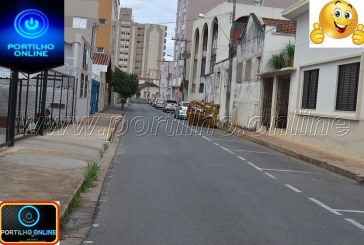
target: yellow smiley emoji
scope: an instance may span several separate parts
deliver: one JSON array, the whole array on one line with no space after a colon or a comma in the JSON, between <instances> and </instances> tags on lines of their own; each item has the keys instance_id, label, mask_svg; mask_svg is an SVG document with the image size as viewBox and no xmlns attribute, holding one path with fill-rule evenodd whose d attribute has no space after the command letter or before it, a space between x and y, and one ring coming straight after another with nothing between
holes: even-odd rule
<instances>
[{"instance_id":1,"label":"yellow smiley emoji","mask_svg":"<svg viewBox=\"0 0 364 245\"><path fill-rule=\"evenodd\" d=\"M340 39L345 38L353 34L352 38L354 44L360 45L364 43L364 38L363 25L358 25L358 15L356 10L353 5L346 1L339 0L335 0L326 4L322 9L320 13L319 19L319 23L314 23L314 30L310 33L310 38L313 43L319 44L324 41L325 34L335 39Z\"/></svg>"}]
</instances>

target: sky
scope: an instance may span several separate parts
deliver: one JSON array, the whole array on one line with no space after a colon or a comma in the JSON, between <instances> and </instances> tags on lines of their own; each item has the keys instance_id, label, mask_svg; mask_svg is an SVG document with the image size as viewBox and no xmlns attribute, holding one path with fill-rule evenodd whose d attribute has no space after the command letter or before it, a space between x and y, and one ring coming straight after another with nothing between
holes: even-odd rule
<instances>
[{"instance_id":1,"label":"sky","mask_svg":"<svg viewBox=\"0 0 364 245\"><path fill-rule=\"evenodd\" d=\"M177 0L121 0L121 7L127 7L133 9L133 13L134 21L140 23L147 23L165 25L167 26L166 49L165 51L166 55L173 55L174 43L171 39L175 34L175 28L177 5ZM168 60L172 60L172 57L164 57Z\"/></svg>"}]
</instances>

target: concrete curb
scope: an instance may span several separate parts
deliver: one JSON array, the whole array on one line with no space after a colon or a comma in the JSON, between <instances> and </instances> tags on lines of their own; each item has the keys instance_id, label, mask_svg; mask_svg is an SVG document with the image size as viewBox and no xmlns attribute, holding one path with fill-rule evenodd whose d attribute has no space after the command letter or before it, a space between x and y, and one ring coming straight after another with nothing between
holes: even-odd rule
<instances>
[{"instance_id":1,"label":"concrete curb","mask_svg":"<svg viewBox=\"0 0 364 245\"><path fill-rule=\"evenodd\" d=\"M83 178L78 185L73 194L68 201L66 205L66 208L61 211L61 223L67 221L67 218L70 212L70 205L73 198L81 192L81 188L84 178ZM113 139L110 143L114 143L114 140L115 135L114 135L120 124L121 123L124 121L124 116L126 115L127 111L123 114L122 113L123 118L116 124L114 129L112 133L113 135L112 139ZM120 137L116 143L117 144L119 143ZM100 192L98 200L101 194ZM101 181L103 182L105 178Z\"/></svg>"},{"instance_id":2,"label":"concrete curb","mask_svg":"<svg viewBox=\"0 0 364 245\"><path fill-rule=\"evenodd\" d=\"M331 164L330 163L314 157L310 156L291 150L278 145L275 145L271 143L261 140L260 140L256 137L251 136L244 134L239 134L235 133L233 134L237 136L248 140L255 143L266 147L272 149L276 151L292 157L298 159L302 160L309 163L320 167L340 175L351 179L355 181L360 184L364 184L364 176L361 176L348 170L335 165Z\"/></svg>"}]
</instances>

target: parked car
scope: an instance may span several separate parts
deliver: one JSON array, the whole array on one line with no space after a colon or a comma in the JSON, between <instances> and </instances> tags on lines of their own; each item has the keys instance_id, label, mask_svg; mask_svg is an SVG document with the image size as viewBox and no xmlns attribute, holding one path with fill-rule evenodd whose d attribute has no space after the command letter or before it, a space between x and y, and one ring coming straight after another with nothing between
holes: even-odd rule
<instances>
[{"instance_id":1,"label":"parked car","mask_svg":"<svg viewBox=\"0 0 364 245\"><path fill-rule=\"evenodd\" d=\"M182 101L176 108L174 114L174 118L181 119L186 119L187 117L187 111L189 103L185 101Z\"/></svg>"},{"instance_id":2,"label":"parked car","mask_svg":"<svg viewBox=\"0 0 364 245\"><path fill-rule=\"evenodd\" d=\"M169 111L173 111L174 112L177 106L177 102L174 100L167 100L165 104L164 103L163 111L165 112Z\"/></svg>"},{"instance_id":3,"label":"parked car","mask_svg":"<svg viewBox=\"0 0 364 245\"><path fill-rule=\"evenodd\" d=\"M158 98L155 100L154 107L157 109L164 109L165 102L164 99L160 98Z\"/></svg>"}]
</instances>

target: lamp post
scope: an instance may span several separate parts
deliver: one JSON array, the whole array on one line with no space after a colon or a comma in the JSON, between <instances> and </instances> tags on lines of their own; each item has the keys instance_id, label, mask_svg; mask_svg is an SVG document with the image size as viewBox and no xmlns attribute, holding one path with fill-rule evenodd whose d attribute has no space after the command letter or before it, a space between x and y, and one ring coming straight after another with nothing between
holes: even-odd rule
<instances>
[{"instance_id":1,"label":"lamp post","mask_svg":"<svg viewBox=\"0 0 364 245\"><path fill-rule=\"evenodd\" d=\"M182 101L186 100L185 99L185 86L186 68L186 59L190 58L191 56L191 54L187 52L187 43L190 42L190 41L185 38L172 38L172 40L177 41L181 41L185 43L184 51L181 55L181 59L182 58L184 62L183 65L182 82Z\"/></svg>"}]
</instances>

